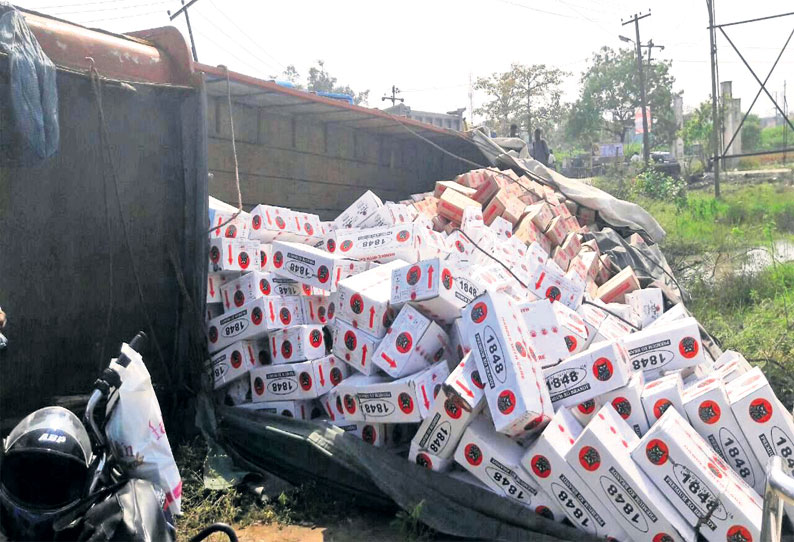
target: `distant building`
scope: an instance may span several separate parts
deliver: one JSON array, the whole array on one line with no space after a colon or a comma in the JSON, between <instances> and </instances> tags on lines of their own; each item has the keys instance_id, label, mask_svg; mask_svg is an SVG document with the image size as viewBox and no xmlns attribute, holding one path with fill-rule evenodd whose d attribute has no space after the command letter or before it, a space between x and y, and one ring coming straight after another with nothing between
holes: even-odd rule
<instances>
[{"instance_id":1,"label":"distant building","mask_svg":"<svg viewBox=\"0 0 794 542\"><path fill-rule=\"evenodd\" d=\"M414 110L402 103L401 103L383 110L386 112L396 116L401 116L443 128L456 131L463 131L463 113L466 108L462 108L445 113L438 113Z\"/></svg>"}]
</instances>

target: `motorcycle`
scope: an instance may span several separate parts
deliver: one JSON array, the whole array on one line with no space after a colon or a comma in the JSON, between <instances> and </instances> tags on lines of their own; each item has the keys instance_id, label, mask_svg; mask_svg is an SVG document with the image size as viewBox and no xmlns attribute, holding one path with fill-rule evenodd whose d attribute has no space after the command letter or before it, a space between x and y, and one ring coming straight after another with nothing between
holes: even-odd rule
<instances>
[{"instance_id":1,"label":"motorcycle","mask_svg":"<svg viewBox=\"0 0 794 542\"><path fill-rule=\"evenodd\" d=\"M169 491L165 480L180 479L167 441L157 443L140 445L147 453L136 452L129 457L132 447L121 442L140 441L142 436L131 434L129 416L142 407L136 402L143 396L154 403L158 418L160 410L139 353L147 337L142 331L127 344L123 345L117 359L113 360L96 381L81 422L75 414L61 407L46 407L29 414L7 436L0 451L0 540L58 540L173 542L176 537L172 511L178 511L181 480L175 491ZM238 542L234 530L226 524L218 523L206 528L189 540L199 542L216 532L225 533L231 542ZM137 377L144 387L125 392ZM151 439L165 437L164 428L160 427ZM121 388L126 380L128 388Z\"/></svg>"}]
</instances>

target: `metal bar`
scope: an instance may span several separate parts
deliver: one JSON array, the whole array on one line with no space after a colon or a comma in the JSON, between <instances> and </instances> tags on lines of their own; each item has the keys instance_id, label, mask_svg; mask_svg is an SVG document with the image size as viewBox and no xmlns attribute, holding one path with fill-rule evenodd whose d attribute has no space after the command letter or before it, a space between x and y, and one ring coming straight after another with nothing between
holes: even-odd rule
<instances>
[{"instance_id":1,"label":"metal bar","mask_svg":"<svg viewBox=\"0 0 794 542\"><path fill-rule=\"evenodd\" d=\"M777 154L783 154L794 151L794 147L789 147L780 149L768 151L758 151L745 153L741 153L721 156L721 159L732 158L736 158L752 156L768 155Z\"/></svg>"},{"instance_id":2,"label":"metal bar","mask_svg":"<svg viewBox=\"0 0 794 542\"><path fill-rule=\"evenodd\" d=\"M713 158L715 195L716 199L720 197L720 178L719 174L720 166L719 156L722 152L719 148L719 140L720 120L718 114L717 75L716 42L715 30L710 27L710 57L712 88L712 134ZM714 12L713 7L713 0L707 0L707 6L709 13L709 17L710 25L713 25Z\"/></svg>"},{"instance_id":3,"label":"metal bar","mask_svg":"<svg viewBox=\"0 0 794 542\"><path fill-rule=\"evenodd\" d=\"M723 158L737 136L740 132L743 125L751 112L753 107L761 95L762 89L759 89L754 99L744 115L742 120L729 142L725 147L723 151ZM762 84L762 88L766 84L774 71L779 61L791 40L792 36L794 36L794 27L783 47L777 57L767 76Z\"/></svg>"},{"instance_id":4,"label":"metal bar","mask_svg":"<svg viewBox=\"0 0 794 542\"><path fill-rule=\"evenodd\" d=\"M718 28L749 23L777 18L794 15L794 12L785 13L769 16L740 21L716 25L711 24L708 28Z\"/></svg>"},{"instance_id":5,"label":"metal bar","mask_svg":"<svg viewBox=\"0 0 794 542\"><path fill-rule=\"evenodd\" d=\"M794 479L782 470L782 458L778 456L771 456L768 461L766 467L766 487L765 487L760 542L780 542L781 538L783 507L783 503L794 504Z\"/></svg>"},{"instance_id":6,"label":"metal bar","mask_svg":"<svg viewBox=\"0 0 794 542\"><path fill-rule=\"evenodd\" d=\"M733 43L728 36L724 29L720 28L720 30L727 40L737 53L740 58L767 95L775 106L778 112L780 112L789 126L794 130L794 124L788 119L783 111L758 77L752 68L735 45Z\"/></svg>"},{"instance_id":7,"label":"metal bar","mask_svg":"<svg viewBox=\"0 0 794 542\"><path fill-rule=\"evenodd\" d=\"M172 21L184 11L190 7L198 1L199 0L191 0L186 4L184 5L178 10L174 13L170 15L170 20Z\"/></svg>"}]
</instances>

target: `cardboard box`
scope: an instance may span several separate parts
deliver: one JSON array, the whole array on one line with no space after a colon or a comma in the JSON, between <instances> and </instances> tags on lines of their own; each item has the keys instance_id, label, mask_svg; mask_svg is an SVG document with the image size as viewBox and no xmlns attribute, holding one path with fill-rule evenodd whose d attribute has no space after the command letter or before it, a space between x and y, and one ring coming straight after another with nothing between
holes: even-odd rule
<instances>
[{"instance_id":1,"label":"cardboard box","mask_svg":"<svg viewBox=\"0 0 794 542\"><path fill-rule=\"evenodd\" d=\"M589 349L579 354L569 357L556 365L543 369L543 375L555 410L564 407L571 407L627 384L631 375L627 354L615 340L592 344Z\"/></svg>"},{"instance_id":2,"label":"cardboard box","mask_svg":"<svg viewBox=\"0 0 794 542\"><path fill-rule=\"evenodd\" d=\"M363 194L337 217L333 222L335 229L342 229L358 227L363 222L382 205L382 201L373 192L369 190Z\"/></svg>"},{"instance_id":3,"label":"cardboard box","mask_svg":"<svg viewBox=\"0 0 794 542\"><path fill-rule=\"evenodd\" d=\"M452 371L445 382L445 385L449 394L457 394L465 403L469 409L474 409L481 403L484 397L484 385L477 365L468 353Z\"/></svg>"},{"instance_id":4,"label":"cardboard box","mask_svg":"<svg viewBox=\"0 0 794 542\"><path fill-rule=\"evenodd\" d=\"M402 308L375 352L372 361L387 374L395 379L424 369L432 363L442 362L449 339L445 331L432 320L426 317L414 308L407 304Z\"/></svg>"},{"instance_id":5,"label":"cardboard box","mask_svg":"<svg viewBox=\"0 0 794 542\"><path fill-rule=\"evenodd\" d=\"M223 303L206 303L205 324L208 324L209 321L216 318L224 313L223 307Z\"/></svg>"},{"instance_id":6,"label":"cardboard box","mask_svg":"<svg viewBox=\"0 0 794 542\"><path fill-rule=\"evenodd\" d=\"M393 272L407 264L399 259L361 273L339 282L337 294L337 317L375 337L382 338L391 324L395 316L394 309L389 305Z\"/></svg>"},{"instance_id":7,"label":"cardboard box","mask_svg":"<svg viewBox=\"0 0 794 542\"><path fill-rule=\"evenodd\" d=\"M484 206L502 189L508 186L509 180L501 175L497 175L487 172L485 176L485 181L479 185L474 194L470 198Z\"/></svg>"},{"instance_id":8,"label":"cardboard box","mask_svg":"<svg viewBox=\"0 0 794 542\"><path fill-rule=\"evenodd\" d=\"M487 292L477 298L463 310L465 336L471 349L471 358L476 364L485 385L485 394L497 432L519 438L530 435L542 430L553 412L547 389L543 386L541 367L522 338L529 335L519 318L520 310L505 293L498 292Z\"/></svg>"},{"instance_id":9,"label":"cardboard box","mask_svg":"<svg viewBox=\"0 0 794 542\"><path fill-rule=\"evenodd\" d=\"M335 355L342 359L359 372L365 375L372 375L378 371L378 367L372 363L372 358L378 347L380 339L354 327L341 319L337 318L334 333L332 350Z\"/></svg>"},{"instance_id":10,"label":"cardboard box","mask_svg":"<svg viewBox=\"0 0 794 542\"><path fill-rule=\"evenodd\" d=\"M666 325L678 320L692 316L683 304L684 303L678 303L669 309L663 312L658 318L648 325L648 327L654 327Z\"/></svg>"},{"instance_id":11,"label":"cardboard box","mask_svg":"<svg viewBox=\"0 0 794 542\"><path fill-rule=\"evenodd\" d=\"M437 198L441 196L446 189L451 189L461 193L466 196L472 198L477 191L477 190L452 181L436 181L435 188L433 195Z\"/></svg>"},{"instance_id":12,"label":"cardboard box","mask_svg":"<svg viewBox=\"0 0 794 542\"><path fill-rule=\"evenodd\" d=\"M365 388L370 385L389 381L386 376L378 375L373 375L369 376L357 373L353 373L330 391L327 395L323 405L330 414L331 419L342 417L347 420L354 421L364 421L364 414L357 396L357 391L361 388Z\"/></svg>"},{"instance_id":13,"label":"cardboard box","mask_svg":"<svg viewBox=\"0 0 794 542\"><path fill-rule=\"evenodd\" d=\"M289 242L275 241L273 245L273 267L276 274L331 292L335 291L340 280L367 270L367 263L344 258L307 245L303 245Z\"/></svg>"},{"instance_id":14,"label":"cardboard box","mask_svg":"<svg viewBox=\"0 0 794 542\"><path fill-rule=\"evenodd\" d=\"M560 409L540 436L528 449L521 459L521 465L535 481L539 487L554 499L576 528L601 538L608 536L618 540L630 540L626 534L613 517L607 503L599 499L568 463L565 458L583 429L567 409Z\"/></svg>"},{"instance_id":15,"label":"cardboard box","mask_svg":"<svg viewBox=\"0 0 794 542\"><path fill-rule=\"evenodd\" d=\"M547 229L544 233L549 239L553 245L558 246L562 244L568 232L565 226L564 218L555 215L549 224Z\"/></svg>"},{"instance_id":16,"label":"cardboard box","mask_svg":"<svg viewBox=\"0 0 794 542\"><path fill-rule=\"evenodd\" d=\"M579 312L586 325L590 342L600 342L606 340L618 340L634 331L633 328L610 313L607 308L588 303L580 306Z\"/></svg>"},{"instance_id":17,"label":"cardboard box","mask_svg":"<svg viewBox=\"0 0 794 542\"><path fill-rule=\"evenodd\" d=\"M734 359L733 361L723 364L719 368L714 370L715 376L721 378L725 384L728 384L742 375L752 370L752 366L743 358L741 359Z\"/></svg>"},{"instance_id":18,"label":"cardboard box","mask_svg":"<svg viewBox=\"0 0 794 542\"><path fill-rule=\"evenodd\" d=\"M368 261L379 261L384 263L399 259L408 262L417 262L420 258L421 239L427 229L411 223L361 229L344 229L336 230L326 235L324 243L327 251L342 257Z\"/></svg>"},{"instance_id":19,"label":"cardboard box","mask_svg":"<svg viewBox=\"0 0 794 542\"><path fill-rule=\"evenodd\" d=\"M285 232L297 233L294 220L292 220L292 212L288 209L281 207L260 204L253 208L250 214L251 218L251 223L249 231L249 238L265 242L269 242L281 237Z\"/></svg>"},{"instance_id":20,"label":"cardboard box","mask_svg":"<svg viewBox=\"0 0 794 542\"><path fill-rule=\"evenodd\" d=\"M618 388L598 397L605 404L610 404L620 417L631 427L638 437L642 437L648 430L650 426L646 417L641 398L645 385L645 380L642 372L634 372L625 387Z\"/></svg>"},{"instance_id":21,"label":"cardboard box","mask_svg":"<svg viewBox=\"0 0 794 542\"><path fill-rule=\"evenodd\" d=\"M233 272L256 271L260 271L259 242L245 239L229 238L217 238L209 240L209 272Z\"/></svg>"},{"instance_id":22,"label":"cardboard box","mask_svg":"<svg viewBox=\"0 0 794 542\"><path fill-rule=\"evenodd\" d=\"M281 296L297 296L302 294L302 287L298 282L275 274L255 271L243 275L222 285L220 289L220 296L225 310L229 311L240 307L246 303L260 297Z\"/></svg>"},{"instance_id":23,"label":"cardboard box","mask_svg":"<svg viewBox=\"0 0 794 542\"><path fill-rule=\"evenodd\" d=\"M436 258L407 265L392 270L390 303L398 307L408 302L420 308L435 320L448 324L460 316L461 309L478 295L482 289L456 267Z\"/></svg>"},{"instance_id":24,"label":"cardboard box","mask_svg":"<svg viewBox=\"0 0 794 542\"><path fill-rule=\"evenodd\" d=\"M269 334L272 358L274 364L294 363L319 358L326 355L326 345L322 325L297 325L274 331Z\"/></svg>"},{"instance_id":25,"label":"cardboard box","mask_svg":"<svg viewBox=\"0 0 794 542\"><path fill-rule=\"evenodd\" d=\"M335 321L336 309L336 297L324 295L312 295L310 296L303 296L300 298L302 306L304 321L308 324L330 325Z\"/></svg>"},{"instance_id":26,"label":"cardboard box","mask_svg":"<svg viewBox=\"0 0 794 542\"><path fill-rule=\"evenodd\" d=\"M732 412L726 389L721 379L711 376L686 389L683 398L683 407L691 425L742 479L759 494L763 495L765 484L765 469L756 457L741 428Z\"/></svg>"},{"instance_id":27,"label":"cardboard box","mask_svg":"<svg viewBox=\"0 0 794 542\"><path fill-rule=\"evenodd\" d=\"M543 264L533 267L530 272L530 283L528 284L529 290L539 298L546 298L553 302L561 302L575 311L581 303L584 289L582 285L573 281L566 277L563 272L551 268L549 260Z\"/></svg>"},{"instance_id":28,"label":"cardboard box","mask_svg":"<svg viewBox=\"0 0 794 542\"><path fill-rule=\"evenodd\" d=\"M502 217L513 226L518 223L522 216L526 205L518 199L508 194L503 188L493 197L483 211L483 217L485 224L490 226L496 218Z\"/></svg>"},{"instance_id":29,"label":"cardboard box","mask_svg":"<svg viewBox=\"0 0 794 542\"><path fill-rule=\"evenodd\" d=\"M327 394L335 386L339 385L349 374L349 369L344 363L332 355L308 361L254 368L250 372L250 377L253 402L306 399L312 399Z\"/></svg>"},{"instance_id":30,"label":"cardboard box","mask_svg":"<svg viewBox=\"0 0 794 542\"><path fill-rule=\"evenodd\" d=\"M783 469L790 475L794 472L794 422L791 414L777 398L760 368L757 367L733 380L726 388L732 411L757 459L762 465L766 465L769 457L776 455L782 458Z\"/></svg>"},{"instance_id":31,"label":"cardboard box","mask_svg":"<svg viewBox=\"0 0 794 542\"><path fill-rule=\"evenodd\" d=\"M209 233L209 238L228 238L249 239L250 214L243 212L239 213L233 220L232 217L237 214L237 210L231 211L215 210L212 217L211 225L215 226Z\"/></svg>"},{"instance_id":32,"label":"cardboard box","mask_svg":"<svg viewBox=\"0 0 794 542\"><path fill-rule=\"evenodd\" d=\"M626 292L627 293L640 289L640 285L632 267L626 267L599 287L597 296L603 303L610 303L614 302L623 303Z\"/></svg>"},{"instance_id":33,"label":"cardboard box","mask_svg":"<svg viewBox=\"0 0 794 542\"><path fill-rule=\"evenodd\" d=\"M705 361L704 352L697 321L690 317L674 321L668 325L655 326L624 336L620 339L622 344L629 354L632 367L635 371L643 371L648 380L654 379L664 371L671 371L695 366Z\"/></svg>"},{"instance_id":34,"label":"cardboard box","mask_svg":"<svg viewBox=\"0 0 794 542\"><path fill-rule=\"evenodd\" d=\"M272 245L269 243L259 243L260 267L260 271L272 273L273 269L272 260Z\"/></svg>"},{"instance_id":35,"label":"cardboard box","mask_svg":"<svg viewBox=\"0 0 794 542\"><path fill-rule=\"evenodd\" d=\"M519 307L523 322L529 334L527 340L541 366L548 367L556 364L570 355L565 338L565 331L558 321L551 302L546 298L541 300L520 304Z\"/></svg>"},{"instance_id":36,"label":"cardboard box","mask_svg":"<svg viewBox=\"0 0 794 542\"><path fill-rule=\"evenodd\" d=\"M467 207L474 207L478 209L482 208L481 204L473 199L469 198L458 192L449 190L444 192L439 199L438 204L438 214L456 224L460 224L463 216L463 210Z\"/></svg>"},{"instance_id":37,"label":"cardboard box","mask_svg":"<svg viewBox=\"0 0 794 542\"><path fill-rule=\"evenodd\" d=\"M246 376L250 370L260 366L260 361L263 357L262 352L268 350L263 341L239 341L214 354L211 359L211 370L213 377L213 389L219 389L234 381Z\"/></svg>"},{"instance_id":38,"label":"cardboard box","mask_svg":"<svg viewBox=\"0 0 794 542\"><path fill-rule=\"evenodd\" d=\"M560 327L567 350L569 355L578 354L586 349L590 342L588 330L583 318L579 314L563 304L555 302L552 306L557 321Z\"/></svg>"},{"instance_id":39,"label":"cardboard box","mask_svg":"<svg viewBox=\"0 0 794 542\"><path fill-rule=\"evenodd\" d=\"M545 232L547 230L555 215L554 214L551 207L545 202L528 205L525 209L525 217L528 217L536 226L541 232Z\"/></svg>"},{"instance_id":40,"label":"cardboard box","mask_svg":"<svg viewBox=\"0 0 794 542\"><path fill-rule=\"evenodd\" d=\"M346 418L342 417L332 423L347 433L352 435L376 447L385 447L387 444L387 438L388 426L384 424L368 422L347 420Z\"/></svg>"},{"instance_id":41,"label":"cardboard box","mask_svg":"<svg viewBox=\"0 0 794 542\"><path fill-rule=\"evenodd\" d=\"M463 326L461 318L456 318L450 326L449 336L450 340L448 351L454 353L457 358L456 363L462 360L470 350L468 346L467 341L463 339Z\"/></svg>"},{"instance_id":42,"label":"cardboard box","mask_svg":"<svg viewBox=\"0 0 794 542\"><path fill-rule=\"evenodd\" d=\"M208 345L210 353L216 352L235 342L245 339L264 337L268 332L303 323L302 311L299 296L286 297L259 298L249 302L238 309L221 315L208 322Z\"/></svg>"},{"instance_id":43,"label":"cardboard box","mask_svg":"<svg viewBox=\"0 0 794 542\"><path fill-rule=\"evenodd\" d=\"M630 306L636 320L638 320L642 328L646 328L649 324L658 318L663 313L663 297L662 290L658 288L646 288L625 294L625 301Z\"/></svg>"},{"instance_id":44,"label":"cardboard box","mask_svg":"<svg viewBox=\"0 0 794 542\"><path fill-rule=\"evenodd\" d=\"M479 416L467 427L454 454L455 461L484 484L492 491L532 510L548 508L557 521L560 521L560 511L552 499L548 497L521 467L521 458L524 451L520 445L504 435L495 432L491 423L485 416Z\"/></svg>"},{"instance_id":45,"label":"cardboard box","mask_svg":"<svg viewBox=\"0 0 794 542\"><path fill-rule=\"evenodd\" d=\"M629 451L637 445L639 438L616 412L609 406L604 406L584 429L566 455L566 460L602 502L608 502L611 506L610 511L627 535L627 539L640 542L679 541L695 542L696 538L694 530L654 484L639 468L632 459Z\"/></svg>"},{"instance_id":46,"label":"cardboard box","mask_svg":"<svg viewBox=\"0 0 794 542\"><path fill-rule=\"evenodd\" d=\"M207 288L206 303L222 303L223 299L221 292L221 287L228 279L227 275L220 273L208 273L207 278Z\"/></svg>"},{"instance_id":47,"label":"cardboard box","mask_svg":"<svg viewBox=\"0 0 794 542\"><path fill-rule=\"evenodd\" d=\"M571 413L580 425L586 426L596 413L603 406L600 395L599 397L585 401L569 409Z\"/></svg>"},{"instance_id":48,"label":"cardboard box","mask_svg":"<svg viewBox=\"0 0 794 542\"><path fill-rule=\"evenodd\" d=\"M413 208L421 215L429 219L432 219L438 215L438 207L439 199L433 196L429 196L412 204Z\"/></svg>"},{"instance_id":49,"label":"cardboard box","mask_svg":"<svg viewBox=\"0 0 794 542\"><path fill-rule=\"evenodd\" d=\"M689 524L694 527L701 522L699 532L710 542L720 542L738 540L759 540L762 516L762 499L730 469L675 409L668 409L662 417L637 444L630 454L641 469L665 495Z\"/></svg>"},{"instance_id":50,"label":"cardboard box","mask_svg":"<svg viewBox=\"0 0 794 542\"><path fill-rule=\"evenodd\" d=\"M525 214L523 218L520 219L518 224L514 230L514 235L523 242L528 245L534 242L539 242L543 239L550 247L550 244L543 234L543 230L537 226L536 222L532 219L534 215Z\"/></svg>"},{"instance_id":51,"label":"cardboard box","mask_svg":"<svg viewBox=\"0 0 794 542\"><path fill-rule=\"evenodd\" d=\"M286 400L280 401L249 403L234 406L236 408L293 418L301 420L309 420L319 416L319 411L312 400Z\"/></svg>"},{"instance_id":52,"label":"cardboard box","mask_svg":"<svg viewBox=\"0 0 794 542\"><path fill-rule=\"evenodd\" d=\"M683 385L680 373L676 372L646 383L641 396L642 405L647 419L651 427L670 408L674 409L684 416L686 415L683 406Z\"/></svg>"}]
</instances>

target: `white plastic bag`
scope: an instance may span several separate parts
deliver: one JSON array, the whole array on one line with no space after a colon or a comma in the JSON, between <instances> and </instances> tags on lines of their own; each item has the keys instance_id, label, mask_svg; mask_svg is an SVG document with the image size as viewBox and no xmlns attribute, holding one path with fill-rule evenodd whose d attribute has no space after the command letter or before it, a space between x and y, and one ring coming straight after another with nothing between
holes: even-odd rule
<instances>
[{"instance_id":1,"label":"white plastic bag","mask_svg":"<svg viewBox=\"0 0 794 542\"><path fill-rule=\"evenodd\" d=\"M129 476L148 480L165 492L165 507L169 508L172 514L181 514L181 501L182 483L165 430L159 405L151 383L151 378L140 355L125 343L120 350L131 360L127 368L120 366L115 360L109 365L121 375L122 383L118 391L119 395L117 403L106 426L105 431L113 453Z\"/></svg>"}]
</instances>

